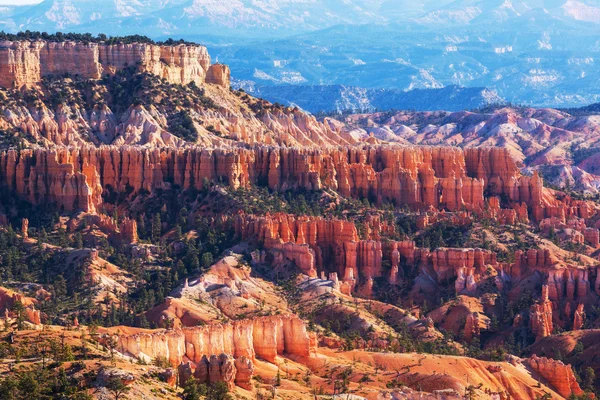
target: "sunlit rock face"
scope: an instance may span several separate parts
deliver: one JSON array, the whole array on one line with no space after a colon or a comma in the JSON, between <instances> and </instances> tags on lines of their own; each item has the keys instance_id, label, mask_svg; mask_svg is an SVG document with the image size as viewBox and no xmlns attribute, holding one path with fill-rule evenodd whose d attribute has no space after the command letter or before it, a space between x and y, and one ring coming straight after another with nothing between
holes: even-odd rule
<instances>
[{"instance_id":1,"label":"sunlit rock face","mask_svg":"<svg viewBox=\"0 0 600 400\"><path fill-rule=\"evenodd\" d=\"M41 82L42 77L53 75L58 76L66 74L75 75L88 79L99 79L108 74L113 74L128 67L135 67L141 72L147 72L162 78L173 84L187 84L193 82L197 84L210 83L229 87L229 67L219 64L210 66L210 57L205 47L197 45L187 45L183 44L170 46L141 43L121 44L88 43L67 41L63 42L49 42L41 41L25 41L0 41L0 86L7 88L29 86L35 86Z\"/></svg>"}]
</instances>

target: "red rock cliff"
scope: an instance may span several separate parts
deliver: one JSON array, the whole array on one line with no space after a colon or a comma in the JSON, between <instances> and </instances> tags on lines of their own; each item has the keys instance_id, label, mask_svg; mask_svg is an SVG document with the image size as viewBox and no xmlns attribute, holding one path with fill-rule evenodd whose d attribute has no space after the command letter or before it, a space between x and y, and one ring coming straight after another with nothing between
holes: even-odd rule
<instances>
[{"instance_id":1,"label":"red rock cliff","mask_svg":"<svg viewBox=\"0 0 600 400\"><path fill-rule=\"evenodd\" d=\"M119 328L109 328L109 334L115 334L119 345L116 350L133 357L153 360L157 357L165 357L173 366L177 366L184 362L190 361L195 365L201 362L203 357L209 357L213 355L227 354L235 358L244 357L251 360L258 358L274 363L277 356L290 355L308 358L314 352L316 340L307 330L303 321L294 316L273 316L257 318L253 320L241 320L226 324L217 324L200 327L185 328L169 331L161 330L130 334L119 334Z\"/></svg>"},{"instance_id":2,"label":"red rock cliff","mask_svg":"<svg viewBox=\"0 0 600 400\"><path fill-rule=\"evenodd\" d=\"M553 210L557 207L553 199L541 199L538 195L542 190L541 181L521 176L505 150L493 149L460 149L445 147L416 147L378 146L345 148L329 147L323 149L260 147L250 149L234 148L205 149L195 148L96 147L86 146L79 148L58 147L50 150L9 151L0 154L0 183L31 202L54 201L68 210L81 209L92 212L101 201L101 192L109 186L118 191L163 188L175 185L183 188L200 187L205 179L212 181L221 179L235 188L254 184L265 185L274 190L301 189L315 190L332 189L347 197L365 198L379 202L392 202L399 206L406 205L414 209L427 209L431 207L453 211L464 209L483 210L485 206L484 191L488 189L498 194L504 194L515 202L529 205L534 213L544 216L545 210ZM465 160L480 159L476 165Z\"/></svg>"},{"instance_id":3,"label":"red rock cliff","mask_svg":"<svg viewBox=\"0 0 600 400\"><path fill-rule=\"evenodd\" d=\"M583 391L577 382L570 365L566 365L561 362L543 357L533 356L526 360L528 365L546 381L548 385L556 390L556 392L565 398L568 398L572 395L582 395Z\"/></svg>"},{"instance_id":4,"label":"red rock cliff","mask_svg":"<svg viewBox=\"0 0 600 400\"><path fill-rule=\"evenodd\" d=\"M33 324L41 325L41 312L34 307L37 303L36 300L22 295L4 287L0 287L0 311L5 318L16 318L16 316L12 310L15 303L18 301L24 306L24 315L25 320Z\"/></svg>"},{"instance_id":5,"label":"red rock cliff","mask_svg":"<svg viewBox=\"0 0 600 400\"><path fill-rule=\"evenodd\" d=\"M0 46L0 86L7 88L27 86L33 86L41 82L41 78L48 75L77 74L88 79L98 79L107 74L112 74L128 66L138 66L140 71L151 73L175 84L187 84L191 82L201 84L207 82L229 87L229 68L222 66L215 68L210 66L210 57L205 47L197 45L178 45L170 46L139 43L125 44L114 44L71 42L21 41L1 41Z\"/></svg>"}]
</instances>

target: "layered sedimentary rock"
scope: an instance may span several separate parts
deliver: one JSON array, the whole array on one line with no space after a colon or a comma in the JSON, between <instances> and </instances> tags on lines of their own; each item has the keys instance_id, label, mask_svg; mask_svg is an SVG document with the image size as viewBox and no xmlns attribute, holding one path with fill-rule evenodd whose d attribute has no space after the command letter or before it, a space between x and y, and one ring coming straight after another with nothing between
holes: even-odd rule
<instances>
[{"instance_id":1,"label":"layered sedimentary rock","mask_svg":"<svg viewBox=\"0 0 600 400\"><path fill-rule=\"evenodd\" d=\"M417 209L439 208L454 211L466 209L483 211L485 206L484 191L506 196L515 203L528 205L536 219L551 214L583 214L582 204L542 196L542 179L520 176L518 169L505 151L493 148L460 150L454 148L378 146L347 148L332 147L323 149L260 147L253 148L189 149L122 147L105 147L97 148L89 146L76 149L66 148L27 150L18 153L12 150L0 154L0 183L34 203L54 201L68 210L79 209L91 211L100 203L102 190L109 188L118 192L163 189L176 185L182 188L200 188L205 180L214 181L221 179L236 188L254 184L267 186L274 190L303 189L311 190L332 189L347 197L364 198L381 203L389 202Z\"/></svg>"},{"instance_id":2,"label":"layered sedimentary rock","mask_svg":"<svg viewBox=\"0 0 600 400\"><path fill-rule=\"evenodd\" d=\"M579 304L577 308L574 313L573 324L572 330L574 331L583 329L584 324L585 320L585 317L584 304Z\"/></svg>"},{"instance_id":3,"label":"layered sedimentary rock","mask_svg":"<svg viewBox=\"0 0 600 400\"><path fill-rule=\"evenodd\" d=\"M208 378L204 383L213 384L219 382L226 382L230 390L235 386L235 380L237 373L234 359L231 355L223 354L217 356L213 354L210 357L208 361L208 368L207 372ZM202 361L199 365L206 365ZM204 371L202 371L202 375L204 375Z\"/></svg>"},{"instance_id":4,"label":"layered sedimentary rock","mask_svg":"<svg viewBox=\"0 0 600 400\"><path fill-rule=\"evenodd\" d=\"M478 337L480 334L480 328L479 313L475 312L467 316L465 325L464 330L464 338L467 342L471 342L474 337Z\"/></svg>"},{"instance_id":5,"label":"layered sedimentary rock","mask_svg":"<svg viewBox=\"0 0 600 400\"><path fill-rule=\"evenodd\" d=\"M41 314L40 310L37 310L35 306L37 302L36 300L22 295L6 288L0 287L0 310L5 319L12 318L16 318L17 316L13 310L15 303L20 302L23 306L23 316L24 320L37 325L41 324Z\"/></svg>"},{"instance_id":6,"label":"layered sedimentary rock","mask_svg":"<svg viewBox=\"0 0 600 400\"><path fill-rule=\"evenodd\" d=\"M572 369L570 365L565 365L563 362L543 357L534 356L526 360L527 364L545 380L549 386L553 388L556 392L565 398L569 398L572 394L578 396L584 393L580 387L575 377Z\"/></svg>"},{"instance_id":7,"label":"layered sedimentary rock","mask_svg":"<svg viewBox=\"0 0 600 400\"><path fill-rule=\"evenodd\" d=\"M91 143L98 146L108 144L119 146L136 145L183 147L187 142L169 131L168 120L173 117L173 110L160 105L133 105L116 113L106 104L86 108L86 104L54 104L50 100L45 103L33 105L13 104L0 116L0 129L15 129L32 142L63 146L83 146ZM206 87L205 91L214 102L226 102L227 107L198 103L188 109L195 117L199 132L196 144L210 148L230 145L235 141L251 144L294 146L325 146L355 144L357 140L344 135L344 128L320 122L314 117L297 110L281 111L277 109L265 110L258 114L248 111L243 101L229 91ZM107 99L112 107L119 108L118 102ZM97 89L100 94L107 87L100 83ZM9 101L18 99L9 92ZM86 96L85 92L79 90L79 95ZM177 91L182 89L172 88Z\"/></svg>"},{"instance_id":8,"label":"layered sedimentary rock","mask_svg":"<svg viewBox=\"0 0 600 400\"><path fill-rule=\"evenodd\" d=\"M230 88L230 70L228 66L223 64L213 64L208 68L206 78L206 83L218 85L226 88Z\"/></svg>"},{"instance_id":9,"label":"layered sedimentary rock","mask_svg":"<svg viewBox=\"0 0 600 400\"><path fill-rule=\"evenodd\" d=\"M530 313L530 324L532 333L536 336L536 340L549 336L553 333L552 308L552 303L548 298L548 286L542 286L542 297L539 302L531 306Z\"/></svg>"},{"instance_id":10,"label":"layered sedimentary rock","mask_svg":"<svg viewBox=\"0 0 600 400\"><path fill-rule=\"evenodd\" d=\"M303 321L294 316L274 316L257 318L253 320L241 320L226 324L217 324L200 327L185 328L169 331L161 330L144 332L130 335L118 334L116 338L119 344L118 350L132 357L152 360L158 357L165 357L174 367L178 366L183 362L189 361L196 365L205 357L224 354L232 356L236 359L243 356L250 360L258 358L273 363L278 356L289 355L304 357L309 357L315 350L316 340L307 330ZM112 329L109 333L117 333Z\"/></svg>"},{"instance_id":11,"label":"layered sedimentary rock","mask_svg":"<svg viewBox=\"0 0 600 400\"><path fill-rule=\"evenodd\" d=\"M549 299L553 301L566 299L570 301L577 300L584 301L592 291L589 279L589 271L585 268L580 268L572 267L570 268L548 268L546 283L549 289Z\"/></svg>"},{"instance_id":12,"label":"layered sedimentary rock","mask_svg":"<svg viewBox=\"0 0 600 400\"><path fill-rule=\"evenodd\" d=\"M7 88L38 85L44 76L54 75L75 74L88 79L99 79L107 74L111 74L128 67L137 67L139 71L153 74L176 84L187 84L192 82L199 84L207 82L229 87L229 67L219 65L211 68L210 57L205 47L196 45L158 45L142 43L116 44L72 42L48 42L39 40L34 42L24 41L0 41L0 86Z\"/></svg>"},{"instance_id":13,"label":"layered sedimentary rock","mask_svg":"<svg viewBox=\"0 0 600 400\"><path fill-rule=\"evenodd\" d=\"M340 220L328 220L316 217L297 217L285 214L274 214L261 217L244 215L236 215L235 224L236 234L240 240L256 239L262 244L264 249L272 254L279 253L285 258L294 262L303 273L311 277L324 276L337 283L333 286L347 294L352 293L358 283L361 295L370 296L374 278L386 277L391 284L396 284L403 273L400 263L410 268L418 267L424 279L434 284L456 278L455 285L457 294L476 292L478 279L488 267L501 268L493 252L480 249L452 249L440 248L433 251L416 247L413 241L390 241L383 243L379 239L382 231L388 228L377 219L365 223L367 238L359 241L356 226L352 222ZM385 274L382 268L384 261L390 265L390 271ZM260 261L267 260L264 254ZM419 290L424 289L418 282Z\"/></svg>"},{"instance_id":14,"label":"layered sedimentary rock","mask_svg":"<svg viewBox=\"0 0 600 400\"><path fill-rule=\"evenodd\" d=\"M117 221L113 218L109 216L101 214L90 214L86 216L86 222L89 224L93 224L97 226L112 239L115 239L127 244L136 244L138 240L137 221L126 217L119 221ZM70 220L74 223L68 226L70 231L74 231L78 228L76 220Z\"/></svg>"},{"instance_id":15,"label":"layered sedimentary rock","mask_svg":"<svg viewBox=\"0 0 600 400\"><path fill-rule=\"evenodd\" d=\"M0 156L0 172L2 184L15 193L34 204L56 203L61 208L68 211L80 209L89 212L96 212L96 206L102 202L102 193L103 189L96 166L85 161L79 163L70 157L70 151L66 149L55 149L45 150L40 149L18 153L12 150Z\"/></svg>"},{"instance_id":16,"label":"layered sedimentary rock","mask_svg":"<svg viewBox=\"0 0 600 400\"><path fill-rule=\"evenodd\" d=\"M359 267L369 268L376 263L381 263L381 255L377 261L369 258L367 247L360 244L356 227L353 222L337 220L328 220L321 218L304 217L296 218L290 215L282 214L277 214L272 216L260 217L240 215L236 217L235 224L236 233L241 240L254 238L264 243L264 248L271 251L280 251L285 258L295 262L302 272L312 277L316 277L319 271L333 272L342 277L347 274L346 270L351 269L354 276L358 276ZM332 266L325 271L325 265Z\"/></svg>"},{"instance_id":17,"label":"layered sedimentary rock","mask_svg":"<svg viewBox=\"0 0 600 400\"><path fill-rule=\"evenodd\" d=\"M23 238L28 238L29 221L27 218L23 218L22 221L21 230L21 234Z\"/></svg>"},{"instance_id":18,"label":"layered sedimentary rock","mask_svg":"<svg viewBox=\"0 0 600 400\"><path fill-rule=\"evenodd\" d=\"M595 248L597 248L600 244L600 231L596 228L585 228L583 232L585 239L586 242L591 246Z\"/></svg>"},{"instance_id":19,"label":"layered sedimentary rock","mask_svg":"<svg viewBox=\"0 0 600 400\"><path fill-rule=\"evenodd\" d=\"M360 240L354 223L342 220L328 220L317 217L300 217L284 214L272 214L257 216L241 214L235 217L235 230L239 240L256 239L264 249L256 261L279 264L285 260L293 261L302 273L314 278L318 276L333 281L335 288L347 294L354 293L357 286L361 295L369 297L373 279L383 277L391 284L399 284L406 269L418 268L419 276L415 283L413 294L420 298L419 293L433 295L440 284L453 280L456 294L476 294L480 281L492 277L499 290L508 289L513 281L517 281L533 273L541 274L545 281L548 300L588 301L592 292L599 293L600 279L592 286L589 276L597 273L586 268L565 266L547 249L531 249L525 252L519 251L515 252L515 263L499 263L494 252L482 249L439 248L434 250L419 248L411 241L381 241L381 236L390 229L378 220L368 221L365 225L365 240ZM536 305L533 315L544 315L545 309ZM544 320L539 332L552 332ZM388 264L390 269L384 272L381 267Z\"/></svg>"}]
</instances>

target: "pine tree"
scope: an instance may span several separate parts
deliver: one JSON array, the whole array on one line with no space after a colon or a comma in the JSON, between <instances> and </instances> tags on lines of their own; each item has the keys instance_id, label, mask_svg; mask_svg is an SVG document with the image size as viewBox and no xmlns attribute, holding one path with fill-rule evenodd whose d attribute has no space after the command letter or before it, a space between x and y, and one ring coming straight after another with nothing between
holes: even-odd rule
<instances>
[{"instance_id":1,"label":"pine tree","mask_svg":"<svg viewBox=\"0 0 600 400\"><path fill-rule=\"evenodd\" d=\"M159 243L160 241L161 233L162 229L161 224L162 226L160 213L156 213L153 217L152 222L152 242L155 243Z\"/></svg>"},{"instance_id":2,"label":"pine tree","mask_svg":"<svg viewBox=\"0 0 600 400\"><path fill-rule=\"evenodd\" d=\"M202 259L201 264L203 268L209 268L213 263L213 254L209 252L206 252L202 254Z\"/></svg>"},{"instance_id":3,"label":"pine tree","mask_svg":"<svg viewBox=\"0 0 600 400\"><path fill-rule=\"evenodd\" d=\"M81 249L84 247L82 234L78 232L75 236L74 239L74 247L77 249Z\"/></svg>"}]
</instances>

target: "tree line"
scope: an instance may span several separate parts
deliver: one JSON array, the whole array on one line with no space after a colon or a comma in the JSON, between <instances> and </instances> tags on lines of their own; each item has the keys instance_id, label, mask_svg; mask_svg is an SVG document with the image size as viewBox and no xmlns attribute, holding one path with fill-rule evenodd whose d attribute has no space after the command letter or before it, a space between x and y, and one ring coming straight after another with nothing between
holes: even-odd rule
<instances>
[{"instance_id":1,"label":"tree line","mask_svg":"<svg viewBox=\"0 0 600 400\"><path fill-rule=\"evenodd\" d=\"M15 41L32 41L41 40L53 42L57 42L74 41L88 43L123 44L140 43L173 46L182 44L191 45L196 43L186 41L183 39L175 40L171 38L164 41L156 41L146 36L142 35L110 36L102 33L95 35L88 33L65 33L61 32L51 33L26 30L14 34L3 31L0 31L0 40Z\"/></svg>"}]
</instances>

